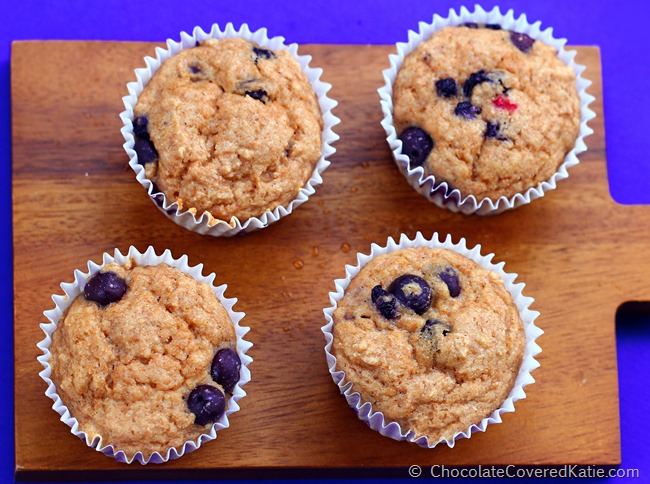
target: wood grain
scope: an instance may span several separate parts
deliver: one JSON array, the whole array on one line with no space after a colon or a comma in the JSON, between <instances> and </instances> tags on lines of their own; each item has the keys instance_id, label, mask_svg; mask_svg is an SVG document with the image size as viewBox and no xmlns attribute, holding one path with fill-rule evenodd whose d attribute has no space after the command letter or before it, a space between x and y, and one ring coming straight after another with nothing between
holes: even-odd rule
<instances>
[{"instance_id":1,"label":"wood grain","mask_svg":"<svg viewBox=\"0 0 650 484\"><path fill-rule=\"evenodd\" d=\"M340 103L335 112L342 120L337 151L317 193L291 216L260 232L231 239L206 238L180 228L160 214L135 179L123 150L119 116L126 84L157 44L104 42L18 42L12 46L13 210L15 315L16 471L17 479L221 477L300 475L405 475L410 464L619 464L620 446L614 318L618 305L628 300L649 300L647 242L650 208L618 205L609 196L606 170L599 49L578 47L578 61L586 65L598 116L591 124L596 134L587 139L589 150L556 191L525 207L493 217L462 216L433 206L409 187L392 162L380 121L378 89L392 46L304 45L300 52L313 54L313 65L324 67L323 79L334 85L330 95ZM469 245L480 244L527 284L525 293L536 300L533 308L541 311L541 368L534 373L537 383L525 389L529 397L516 405L517 411L452 449L442 446L429 450L384 438L361 423L344 401L327 372L320 329L334 279L343 276L345 264L356 262L356 252L368 252L370 244L404 233L412 236L418 231L466 237ZM49 295L60 292L59 283L71 281L73 270L117 247L125 251L130 245L188 255L190 264L205 263L205 273L216 272L217 282L229 284L228 296L240 298L236 308L247 313L244 323L251 327L252 380L230 427L198 451L161 466L124 465L91 450L61 423L45 395L36 357L43 311L54 306Z\"/></svg>"}]
</instances>

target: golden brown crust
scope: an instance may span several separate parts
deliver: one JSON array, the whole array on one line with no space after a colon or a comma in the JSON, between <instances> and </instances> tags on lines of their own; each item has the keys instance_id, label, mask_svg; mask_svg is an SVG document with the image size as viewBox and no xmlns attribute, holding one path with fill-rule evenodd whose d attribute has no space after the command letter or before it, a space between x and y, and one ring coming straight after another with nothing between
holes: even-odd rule
<instances>
[{"instance_id":1,"label":"golden brown crust","mask_svg":"<svg viewBox=\"0 0 650 484\"><path fill-rule=\"evenodd\" d=\"M346 381L350 381L363 400L372 403L374 411L381 411L388 421L398 421L403 431L414 430L418 436L426 435L431 443L447 438L488 416L501 405L512 388L521 363L525 346L524 329L517 308L499 276L452 251L427 248L414 248L401 250L374 258L352 280L334 314L333 341L332 352L337 359L336 368L345 372ZM399 318L388 320L380 314L371 299L371 291L377 284L387 289L392 281L403 274L413 274L425 279L435 293L431 307L422 316L400 305ZM449 266L458 271L461 289L460 295L454 298L438 274ZM440 326L433 337L423 335L422 330L427 320L437 320L449 326L450 332L444 336Z\"/></svg>"},{"instance_id":2,"label":"golden brown crust","mask_svg":"<svg viewBox=\"0 0 650 484\"><path fill-rule=\"evenodd\" d=\"M185 398L196 385L205 383L218 386L210 377L210 366L217 348L237 346L234 327L226 311L210 287L165 264L151 267L109 264L102 270L115 272L127 281L128 289L122 299L103 308L81 295L74 300L52 335L51 354L52 379L64 403L79 422L79 427L92 438L102 436L104 445L112 444L130 456L141 450L146 457L156 450L164 455L169 448L178 447L208 431L209 426L194 425L194 415L188 411Z\"/></svg>"},{"instance_id":3,"label":"golden brown crust","mask_svg":"<svg viewBox=\"0 0 650 484\"><path fill-rule=\"evenodd\" d=\"M186 49L165 61L140 95L134 112L137 117L147 115L149 122L149 134L159 155L159 162L146 165L146 176L157 184L171 202L181 199L186 209L194 208L199 216L208 211L213 217L229 222L234 215L242 221L287 204L294 199L310 177L321 154L322 119L317 97L296 59L287 50L277 50L268 58L254 54L254 45L240 38L218 40L209 38L194 48ZM258 91L263 101L245 94Z\"/></svg>"},{"instance_id":4,"label":"golden brown crust","mask_svg":"<svg viewBox=\"0 0 650 484\"><path fill-rule=\"evenodd\" d=\"M429 133L435 144L424 166L426 172L460 190L462 194L495 200L502 196L510 197L551 178L574 145L579 132L580 110L574 70L558 59L556 50L540 41L535 41L529 52L524 53L511 42L509 31L458 27L447 27L437 32L406 57L395 81L394 92L394 117L397 134L409 126L417 126ZM476 85L470 98L464 97L462 90L464 81L480 70L486 71L493 81ZM452 77L458 85L458 95L452 98L437 96L435 81ZM470 102L482 112L469 120L454 113L458 102ZM518 106L513 112L496 106L494 102L499 95ZM500 124L499 138L485 136L487 121Z\"/></svg>"}]
</instances>

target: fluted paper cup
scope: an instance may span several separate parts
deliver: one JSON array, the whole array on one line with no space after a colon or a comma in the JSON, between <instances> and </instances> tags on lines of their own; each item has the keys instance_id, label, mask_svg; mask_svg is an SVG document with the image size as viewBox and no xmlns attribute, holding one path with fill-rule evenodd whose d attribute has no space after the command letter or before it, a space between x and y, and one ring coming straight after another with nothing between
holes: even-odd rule
<instances>
[{"instance_id":1,"label":"fluted paper cup","mask_svg":"<svg viewBox=\"0 0 650 484\"><path fill-rule=\"evenodd\" d=\"M278 36L269 38L265 27L252 32L245 23L237 31L232 24L228 23L223 30L215 23L208 33L196 26L190 34L182 31L180 41L167 39L167 49L156 48L156 58L144 57L146 67L135 69L136 81L127 84L129 94L122 99L126 110L119 114L124 126L120 128L125 140L123 147L130 159L129 164L136 174L137 181L142 185L161 212L177 224L189 230L205 235L227 237L250 232L266 227L291 213L315 192L315 187L323 183L322 174L330 164L329 158L335 151L333 144L339 137L332 128L341 122L332 112L338 103L326 95L332 86L320 80L323 70L310 66L311 56L298 54L298 44L285 45L283 37ZM323 123L321 134L321 155L315 166L311 175L294 199L285 206L279 206L246 220L241 220L234 216L228 221L215 218L208 212L198 213L192 206L180 207L176 201L168 199L162 192L156 191L153 184L145 175L145 168L137 161L137 155L133 148L135 141L133 129L134 111L138 98L147 84L165 61L182 50L195 47L197 43L211 38L221 39L234 37L241 38L272 50L285 50L291 53L300 65L317 96Z\"/></svg>"},{"instance_id":2,"label":"fluted paper cup","mask_svg":"<svg viewBox=\"0 0 650 484\"><path fill-rule=\"evenodd\" d=\"M534 357L542 351L535 340L544 332L533 323L540 313L530 309L533 299L523 295L524 283L515 283L518 274L506 273L503 269L505 262L496 263L492 261L494 254L482 255L480 245L468 249L465 239L461 239L458 243L454 243L449 235L442 241L436 233L428 240L419 231L413 241L403 234L397 243L393 238L389 238L385 247L372 243L369 255L357 253L357 265L345 265L345 278L335 280L335 291L329 294L331 306L323 310L327 323L321 328L326 340L325 352L328 368L333 380L348 403L356 413L358 417L372 429L387 437L397 440L413 442L423 447L432 448L443 442L453 448L456 441L462 438L468 438L476 431L484 432L489 424L501 423L501 414L515 411L514 403L525 398L524 387L534 382L531 372L541 365ZM526 343L521 364L513 386L503 403L488 416L473 424L463 431L457 432L450 438L443 438L437 441L432 441L425 435L418 435L414 430L401 427L399 423L388 420L382 412L375 410L370 402L364 401L352 382L347 379L344 371L337 368L337 359L332 353L333 337L333 315L347 288L351 281L369 261L380 255L411 247L426 247L451 250L473 261L480 266L499 275L517 307L524 327Z\"/></svg>"},{"instance_id":3,"label":"fluted paper cup","mask_svg":"<svg viewBox=\"0 0 650 484\"><path fill-rule=\"evenodd\" d=\"M566 39L553 37L553 28L540 29L541 22L529 23L525 14L515 17L512 9L503 14L497 6L488 11L477 5L472 12L462 6L458 14L453 8L445 18L435 14L431 23L420 22L418 32L408 31L408 42L396 43L396 53L389 55L390 67L383 71L384 85L379 90L381 107L384 116L381 123L385 130L394 160L402 174L416 191L438 206L456 212L481 215L496 214L528 203L543 196L547 191L555 189L558 181L569 177L568 169L579 163L577 155L588 149L583 139L594 132L587 123L597 116L588 106L595 99L585 91L592 83L581 75L586 68L575 62L576 51L565 49ZM410 168L408 156L402 153L402 144L394 127L393 112L393 88L396 77L407 55L414 51L418 46L444 27L461 25L466 23L499 24L502 29L524 33L534 39L544 42L557 50L559 59L574 70L580 105L580 118L579 133L574 146L567 154L555 173L548 179L524 191L509 197L502 196L496 200L488 198L478 198L471 194L463 193L446 182L437 180L433 174L426 174L422 166Z\"/></svg>"},{"instance_id":4,"label":"fluted paper cup","mask_svg":"<svg viewBox=\"0 0 650 484\"><path fill-rule=\"evenodd\" d=\"M43 313L50 322L39 325L45 334L45 338L36 346L44 353L37 358L44 368L39 374L48 386L45 395L54 401L53 409L61 416L60 420L70 427L72 434L85 441L88 446L120 462L131 463L136 461L142 464L161 463L178 458L197 449L204 443L217 438L217 432L229 426L229 417L240 409L238 401L247 394L242 387L251 380L251 375L248 366L253 360L246 353L253 345L244 339L250 328L239 324L246 314L233 310L237 299L225 297L226 285L214 286L215 273L206 276L202 274L203 264L188 266L188 258L185 254L176 260L167 249L159 257L151 246L143 254L134 247L130 247L125 256L116 248L113 255L104 252L102 264L88 261L88 271L74 270L74 282L60 284L65 295L52 295L56 307ZM92 438L79 428L79 424L57 392L57 388L51 378L52 370L50 364L52 335L75 298L82 294L84 287L89 279L106 265L114 262L122 266L131 260L140 266L156 266L164 263L181 271L198 281L209 285L227 312L234 326L236 337L236 350L241 360L240 379L227 399L225 412L217 422L213 424L208 433L204 433L195 439L184 443L180 448L170 448L163 454L156 452L145 454L139 451L132 455L128 455L110 442L105 442L101 436Z\"/></svg>"}]
</instances>

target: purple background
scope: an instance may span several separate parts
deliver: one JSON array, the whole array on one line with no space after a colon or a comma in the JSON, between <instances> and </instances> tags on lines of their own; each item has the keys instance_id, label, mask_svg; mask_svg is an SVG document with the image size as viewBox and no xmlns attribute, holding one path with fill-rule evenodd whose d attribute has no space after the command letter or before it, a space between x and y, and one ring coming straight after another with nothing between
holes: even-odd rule
<instances>
[{"instance_id":1,"label":"purple background","mask_svg":"<svg viewBox=\"0 0 650 484\"><path fill-rule=\"evenodd\" d=\"M0 23L0 190L0 227L4 235L0 244L0 260L11 261L11 197L10 88L10 41L39 39L161 41L169 37L177 39L180 31L200 26L208 30L212 23L248 23L252 30L267 26L270 36L284 35L288 42L311 43L388 44L406 40L406 30L416 29L418 21L430 21L434 12L445 16L448 9L461 7L461 2L409 0L347 1L342 0L267 2L256 0L225 2L204 0L158 1L106 1L94 3L77 0L49 1L20 0L3 4ZM649 177L650 167L646 134L650 129L648 111L650 107L650 62L647 36L650 2L627 0L608 2L593 0L551 0L528 2L511 0L499 3L503 10L513 8L516 14L525 12L531 21L542 20L542 27L553 26L556 37L568 37L570 45L600 45L603 65L604 105L607 140L608 173L612 195L618 202L628 204L650 203ZM642 482L650 481L648 422L649 413L647 376L650 370L650 316L646 313L618 315L617 326L622 445L622 468L640 468ZM1 400L0 441L0 483L13 480L13 418L12 267L5 263L2 267L0 309L0 390L5 397ZM486 10L496 4L492 0L481 4ZM558 439L571 437L559 434Z\"/></svg>"}]
</instances>

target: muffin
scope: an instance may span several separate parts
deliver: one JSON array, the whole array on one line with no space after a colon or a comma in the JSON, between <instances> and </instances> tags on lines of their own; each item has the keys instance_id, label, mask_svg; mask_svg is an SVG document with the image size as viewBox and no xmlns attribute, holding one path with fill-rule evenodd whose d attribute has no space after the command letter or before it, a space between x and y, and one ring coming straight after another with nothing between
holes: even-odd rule
<instances>
[{"instance_id":1,"label":"muffin","mask_svg":"<svg viewBox=\"0 0 650 484\"><path fill-rule=\"evenodd\" d=\"M123 263L109 262L85 281L83 288L46 333L52 339L41 344L50 351L46 367L51 370L49 377L59 399L88 442L99 442L100 447L108 445L129 463L135 458L145 464L155 455L154 461L163 461L180 455L206 440L215 429L227 426L227 414L237 409L235 400L244 395L240 387L249 379L248 370L241 365L251 360L241 352L243 331L236 322L241 319L224 306L214 289L207 283L163 262L153 265L140 265L131 257Z\"/></svg>"},{"instance_id":2,"label":"muffin","mask_svg":"<svg viewBox=\"0 0 650 484\"><path fill-rule=\"evenodd\" d=\"M444 440L451 445L462 434L467 436L477 428L484 430L488 420L497 421L495 417L510 406L525 376L537 364L528 360L523 364L528 340L534 339L533 315L519 300L520 292L511 293L499 272L483 266L486 260L473 261L450 246L428 242L411 244L392 250L374 250L366 264L351 272L334 297L335 305L325 313L331 315L331 325L323 328L330 344L326 349L333 377L361 418L368 421L380 413L382 422L374 429L394 438L410 440L431 447ZM396 423L399 431L392 432L388 429Z\"/></svg>"},{"instance_id":3,"label":"muffin","mask_svg":"<svg viewBox=\"0 0 650 484\"><path fill-rule=\"evenodd\" d=\"M288 48L279 40L266 38L265 32L252 34L242 27L241 32L229 32L229 25L224 33L214 30L209 35L197 28L193 38L184 37L181 45L171 45L167 52L158 52L160 65L143 72L135 71L142 80L142 90L138 94L136 86L129 86L135 95L125 99L127 111L123 116L127 152L132 156L131 165L157 205L173 220L189 229L212 235L232 235L252 225L251 229L264 227L290 212L313 192L313 186L321 182L320 173L329 164L324 157L334 151L328 144L337 139L330 128L339 121L329 113L335 104L324 95L330 86L319 81L320 70L308 68L309 57L298 56L295 45Z\"/></svg>"},{"instance_id":4,"label":"muffin","mask_svg":"<svg viewBox=\"0 0 650 484\"><path fill-rule=\"evenodd\" d=\"M510 13L494 24L483 15L484 22L449 19L424 28L419 38L399 47L392 82L392 97L384 112L390 111L389 141L412 184L417 183L418 190L440 205L467 213L489 213L504 210L541 196L552 180L565 174L565 162L574 162L574 151L581 133L582 105L577 78L578 67L557 52L563 44L519 21L515 24Z\"/></svg>"}]
</instances>

